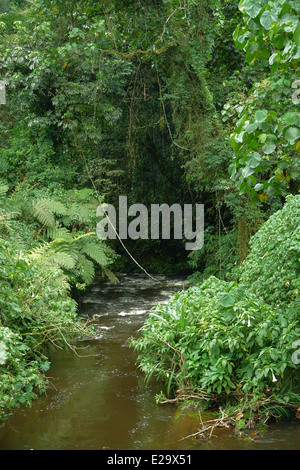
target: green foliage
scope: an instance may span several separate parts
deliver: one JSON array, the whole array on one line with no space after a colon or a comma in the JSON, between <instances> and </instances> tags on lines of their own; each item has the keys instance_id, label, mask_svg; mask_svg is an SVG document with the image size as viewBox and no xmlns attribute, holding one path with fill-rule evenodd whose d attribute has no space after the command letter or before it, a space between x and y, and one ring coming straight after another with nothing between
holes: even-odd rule
<instances>
[{"instance_id":1,"label":"green foliage","mask_svg":"<svg viewBox=\"0 0 300 470\"><path fill-rule=\"evenodd\" d=\"M63 185L64 189L93 187L106 197L106 202L115 203L119 194L129 194L130 203L141 202L148 206L152 203L188 203L204 197L213 206L216 187L225 188L228 177L226 169L231 157L216 116L205 67L212 58L215 35L214 25L219 21L219 2L215 0L197 2L190 0L183 3L176 0L168 2L125 2L121 1L98 3L88 1L76 2L54 2L46 0L38 2L25 15L21 24L17 24L18 34L7 34L1 44L0 65L9 96L5 110L0 109L1 155L0 170L10 184L26 182L55 190ZM52 217L43 209L40 215L47 217ZM216 181L216 172L223 174ZM151 258L151 247L146 258Z\"/></svg>"},{"instance_id":2,"label":"green foliage","mask_svg":"<svg viewBox=\"0 0 300 470\"><path fill-rule=\"evenodd\" d=\"M109 266L115 258L115 253L95 236L96 206L103 201L114 204L120 194L129 194L129 203L205 203L207 235L204 250L190 254L189 266L199 271L201 281L211 274L221 277L210 279L151 316L141 352L150 353L151 361L143 366L146 373L163 377L169 390L184 381L217 393L227 393L241 385L245 392L267 388L274 372L280 386L289 372L288 348L298 329L297 317L298 271L295 255L299 256L296 220L293 215L298 210L297 199L292 199L281 214L286 222L281 222L277 215L253 239L252 251L241 270L234 270L235 280L240 273L242 285L230 283L231 271L247 252L249 238L264 218L282 205L277 195L297 191L298 177L299 125L298 110L292 96L294 82L297 78L299 54L298 2L278 0L241 0L238 10L236 0L133 2L125 0L102 1L4 0L0 3L0 69L7 88L7 104L0 108L0 172L4 182L0 182L0 275L2 283L0 287L0 365L3 369L3 400L7 400L8 382L12 385L14 403L29 402L33 388L43 389L40 373L47 370L47 346L65 344L78 333L75 305L68 295L69 287L84 288L100 273L115 281ZM182 266L181 244L139 243L131 250L143 266L145 261L155 270L166 270L173 261ZM259 204L250 206L250 198L256 202L277 202L263 213ZM17 358L20 366L11 366L10 358ZM13 409L13 401L7 402L3 409ZM155 328L161 328L161 335L155 336ZM278 243L268 241L277 234ZM211 319L216 329L208 327ZM19 380L24 369L24 382Z\"/></svg>"},{"instance_id":3,"label":"green foliage","mask_svg":"<svg viewBox=\"0 0 300 470\"><path fill-rule=\"evenodd\" d=\"M235 42L238 48L246 52L246 61L252 65L257 59L268 60L270 70L263 80L254 84L249 96L235 105L235 112L238 117L234 131L231 136L230 141L235 153L230 170L231 177L235 182L242 194L250 192L253 200L264 202L270 197L287 193L288 183L291 179L299 182L299 160L298 156L300 131L299 115L297 107L297 101L293 97L294 93L293 86L297 83L300 53L299 35L300 25L298 15L299 6L297 2L276 0L262 1L242 0L239 5L244 17L244 25L239 25L236 29L234 35ZM224 112L225 120L232 119L231 101L229 101Z\"/></svg>"},{"instance_id":4,"label":"green foliage","mask_svg":"<svg viewBox=\"0 0 300 470\"><path fill-rule=\"evenodd\" d=\"M300 241L299 236L300 196L289 198L284 208L276 213L263 225L252 240L252 250L241 268L241 283L223 281L212 276L202 283L178 294L166 305L157 305L146 320L139 338L131 341L137 352L139 365L148 378L153 376L164 381L168 390L175 390L183 386L187 386L204 393L229 395L237 392L245 395L252 393L256 399L269 393L281 397L291 390L297 374L296 366L292 363L293 343L300 338L299 304L299 253Z\"/></svg>"},{"instance_id":5,"label":"green foliage","mask_svg":"<svg viewBox=\"0 0 300 470\"><path fill-rule=\"evenodd\" d=\"M293 61L299 60L299 19L298 15L299 11L299 2L295 1L271 0L262 0L258 1L250 0L242 0L239 4L239 8L243 14L244 20L244 25L240 25L235 29L234 38L239 48L247 51L246 60L251 63L260 58L265 58L269 59L271 65L276 64L271 71L275 71L283 65L290 66Z\"/></svg>"},{"instance_id":6,"label":"green foliage","mask_svg":"<svg viewBox=\"0 0 300 470\"><path fill-rule=\"evenodd\" d=\"M166 306L157 306L149 316L144 325L141 337L133 342L139 357L140 368L148 377L152 375L162 380L172 389L187 386L207 393L228 394L232 391L239 391L245 393L255 393L258 397L267 386L279 392L286 380L290 380L290 371L295 367L292 362L292 343L300 337L300 326L298 316L296 311L287 315L283 309L272 307L243 286L223 281L210 277L206 282L181 293Z\"/></svg>"},{"instance_id":7,"label":"green foliage","mask_svg":"<svg viewBox=\"0 0 300 470\"><path fill-rule=\"evenodd\" d=\"M32 400L36 399L39 394L45 392L48 383L42 373L42 367L47 371L46 361L42 362L41 359L28 361L28 355L30 356L29 348L23 341L21 336L10 329L6 327L0 326L0 336L2 348L5 352L4 358L0 363L0 372L1 376L0 389L0 419L5 418L8 413L22 406L30 406Z\"/></svg>"},{"instance_id":8,"label":"green foliage","mask_svg":"<svg viewBox=\"0 0 300 470\"><path fill-rule=\"evenodd\" d=\"M116 278L108 267L114 259L114 252L99 240L94 231L97 223L96 210L99 203L94 196L94 191L87 189L65 191L61 189L52 192L30 188L26 185L16 190L2 203L6 213L5 220L12 209L17 210L16 214L23 227L25 222L27 227L32 229L31 240L26 242L30 259L50 264L54 263L63 269L72 284L78 288L83 288L92 282L95 276L95 270L96 266L100 267L103 275L108 277L116 283ZM1 196L1 187L6 192L7 186L3 184L0 188L0 198Z\"/></svg>"},{"instance_id":9,"label":"green foliage","mask_svg":"<svg viewBox=\"0 0 300 470\"><path fill-rule=\"evenodd\" d=\"M204 236L205 242L203 248L199 250L192 251L189 257L189 266L196 271L189 278L189 282L198 283L206 279L212 275L222 279L230 278L232 269L236 267L238 260L238 254L237 231L226 232L222 236L214 234L214 227L207 227Z\"/></svg>"},{"instance_id":10,"label":"green foliage","mask_svg":"<svg viewBox=\"0 0 300 470\"><path fill-rule=\"evenodd\" d=\"M76 302L69 297L69 280L59 268L49 264L34 262L18 246L0 238L0 329L1 363L0 400L1 418L21 405L30 405L32 400L45 390L47 383L44 373L50 368L48 357L50 347L70 347L72 341L89 332L77 315Z\"/></svg>"},{"instance_id":11,"label":"green foliage","mask_svg":"<svg viewBox=\"0 0 300 470\"><path fill-rule=\"evenodd\" d=\"M240 279L242 283L249 286L258 296L262 296L267 302L274 306L279 305L294 306L295 310L299 312L300 270L300 196L288 196L287 201L282 210L278 211L269 218L251 240L251 251L241 267L241 272Z\"/></svg>"},{"instance_id":12,"label":"green foliage","mask_svg":"<svg viewBox=\"0 0 300 470\"><path fill-rule=\"evenodd\" d=\"M100 266L104 275L114 282L115 277L107 267L113 258L113 252L104 245L88 227L96 225L96 212L97 202L91 190L49 192L24 185L10 192L8 184L0 183L0 370L1 374L0 387L0 419L21 405L30 406L32 400L45 390L47 383L45 372L50 368L49 355L50 349L55 347L75 349L74 341L93 333L78 316L77 305L70 295L71 287L84 288L93 281L96 273L95 266Z\"/></svg>"}]
</instances>

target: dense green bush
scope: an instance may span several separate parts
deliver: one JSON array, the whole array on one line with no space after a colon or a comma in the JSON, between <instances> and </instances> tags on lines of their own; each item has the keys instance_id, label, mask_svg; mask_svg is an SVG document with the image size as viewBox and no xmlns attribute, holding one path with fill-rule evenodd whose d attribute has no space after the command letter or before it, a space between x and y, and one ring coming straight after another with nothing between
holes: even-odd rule
<instances>
[{"instance_id":1,"label":"dense green bush","mask_svg":"<svg viewBox=\"0 0 300 470\"><path fill-rule=\"evenodd\" d=\"M296 196L287 196L287 202L282 210L278 211L269 218L258 232L251 240L251 250L241 269L241 282L249 286L256 294L261 296L268 302L273 305L292 302L294 306L299 302L300 280L300 195Z\"/></svg>"},{"instance_id":2,"label":"dense green bush","mask_svg":"<svg viewBox=\"0 0 300 470\"><path fill-rule=\"evenodd\" d=\"M82 322L77 315L76 303L69 295L69 286L68 279L59 267L45 263L35 263L16 245L0 238L0 378L0 418L10 411L23 404L29 405L39 392L44 392L47 382L43 374L49 369L50 365L48 358L50 349L54 347L69 347L73 339L78 339L86 331Z\"/></svg>"},{"instance_id":3,"label":"dense green bush","mask_svg":"<svg viewBox=\"0 0 300 470\"><path fill-rule=\"evenodd\" d=\"M263 391L266 387L276 384L277 390L281 387L290 371L295 367L291 359L293 351L292 343L300 338L300 323L297 312L291 312L288 317L283 310L273 308L243 286L223 281L211 276L206 282L182 292L166 306L157 306L144 324L142 337L133 342L139 355L140 367L147 376L154 375L168 383L168 388L187 386L209 392L221 393L239 389L245 393Z\"/></svg>"},{"instance_id":4,"label":"dense green bush","mask_svg":"<svg viewBox=\"0 0 300 470\"><path fill-rule=\"evenodd\" d=\"M9 412L18 408L22 405L30 405L33 399L37 398L37 396L45 391L47 387L47 381L42 373L48 368L48 363L32 359L28 361L29 348L24 342L21 335L15 333L9 328L0 326L0 419L3 419Z\"/></svg>"},{"instance_id":5,"label":"dense green bush","mask_svg":"<svg viewBox=\"0 0 300 470\"><path fill-rule=\"evenodd\" d=\"M222 281L212 276L204 282L178 294L166 305L158 305L148 317L143 327L141 336L131 342L138 354L138 360L141 368L148 377L154 376L165 381L169 390L186 386L209 393L226 394L236 392L248 394L253 393L256 397L271 391L282 397L292 389L297 373L296 365L292 362L293 342L300 339L299 294L299 238L300 196L289 198L284 208L272 216L261 228L253 239L251 252L242 267L242 283Z\"/></svg>"},{"instance_id":6,"label":"dense green bush","mask_svg":"<svg viewBox=\"0 0 300 470\"><path fill-rule=\"evenodd\" d=\"M112 254L90 229L96 225L96 212L97 202L93 197L93 191L89 190L56 191L38 190L25 186L16 188L8 194L9 186L1 182L0 187L0 419L21 405L30 405L32 400L45 390L47 383L44 373L50 368L49 358L51 349L59 347L76 349L73 341L93 333L77 315L77 305L70 295L70 289L75 286L83 288L93 280L95 273L94 264L100 266L109 277L113 276L107 268Z\"/></svg>"}]
</instances>

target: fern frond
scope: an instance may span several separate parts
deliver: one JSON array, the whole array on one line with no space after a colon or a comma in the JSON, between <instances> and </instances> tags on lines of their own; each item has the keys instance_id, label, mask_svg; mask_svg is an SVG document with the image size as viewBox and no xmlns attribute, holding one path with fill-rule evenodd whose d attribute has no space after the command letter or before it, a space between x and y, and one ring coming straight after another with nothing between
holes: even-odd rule
<instances>
[{"instance_id":1,"label":"fern frond","mask_svg":"<svg viewBox=\"0 0 300 470\"><path fill-rule=\"evenodd\" d=\"M45 260L51 250L53 251L53 242L48 242L50 243L45 243L33 249L28 255L29 260L38 261Z\"/></svg>"},{"instance_id":2,"label":"fern frond","mask_svg":"<svg viewBox=\"0 0 300 470\"><path fill-rule=\"evenodd\" d=\"M101 250L101 246L98 244L89 242L84 245L84 246L81 251L91 258L98 264L102 266L106 266L108 264L108 260L103 250Z\"/></svg>"},{"instance_id":3,"label":"fern frond","mask_svg":"<svg viewBox=\"0 0 300 470\"><path fill-rule=\"evenodd\" d=\"M66 241L67 242L72 242L73 238L70 232L66 227L56 226L54 227L47 227L46 234L47 238L54 240L57 239L62 239Z\"/></svg>"},{"instance_id":4,"label":"fern frond","mask_svg":"<svg viewBox=\"0 0 300 470\"><path fill-rule=\"evenodd\" d=\"M74 269L76 264L76 260L69 254L64 252L55 252L51 254L51 261L52 261L59 265L61 268L69 270Z\"/></svg>"},{"instance_id":5,"label":"fern frond","mask_svg":"<svg viewBox=\"0 0 300 470\"><path fill-rule=\"evenodd\" d=\"M58 264L61 268L69 270L75 268L76 263L77 259L72 256L71 254L64 251L59 251L60 246L57 246L57 240L46 243L32 250L28 256L29 259L38 262L53 263Z\"/></svg>"},{"instance_id":6,"label":"fern frond","mask_svg":"<svg viewBox=\"0 0 300 470\"><path fill-rule=\"evenodd\" d=\"M55 219L54 215L65 215L69 212L67 208L62 202L51 199L41 199L34 202L33 205L34 208L33 215L39 222L48 227L53 228L55 227Z\"/></svg>"},{"instance_id":7,"label":"fern frond","mask_svg":"<svg viewBox=\"0 0 300 470\"><path fill-rule=\"evenodd\" d=\"M108 267L102 266L102 270L104 274L112 283L117 284L119 283L119 279L107 268Z\"/></svg>"},{"instance_id":8,"label":"fern frond","mask_svg":"<svg viewBox=\"0 0 300 470\"><path fill-rule=\"evenodd\" d=\"M86 284L90 284L93 280L95 275L94 265L92 261L89 260L83 256L81 256L80 264L79 264L81 276L83 280Z\"/></svg>"},{"instance_id":9,"label":"fern frond","mask_svg":"<svg viewBox=\"0 0 300 470\"><path fill-rule=\"evenodd\" d=\"M40 200L34 203L33 204L33 211L32 215L43 225L44 225L48 227L54 227L55 225L55 219L54 214L49 208L49 200Z\"/></svg>"},{"instance_id":10,"label":"fern frond","mask_svg":"<svg viewBox=\"0 0 300 470\"><path fill-rule=\"evenodd\" d=\"M78 242L77 241L82 239L86 237L90 237L96 235L96 232L87 232L89 233L85 233L75 238L74 237L74 242Z\"/></svg>"},{"instance_id":11,"label":"fern frond","mask_svg":"<svg viewBox=\"0 0 300 470\"><path fill-rule=\"evenodd\" d=\"M10 187L6 184L2 183L0 183L0 199L4 197L6 194L9 188Z\"/></svg>"},{"instance_id":12,"label":"fern frond","mask_svg":"<svg viewBox=\"0 0 300 470\"><path fill-rule=\"evenodd\" d=\"M52 212L57 215L64 215L68 214L68 210L67 208L62 202L51 199L45 200L46 202L46 207Z\"/></svg>"},{"instance_id":13,"label":"fern frond","mask_svg":"<svg viewBox=\"0 0 300 470\"><path fill-rule=\"evenodd\" d=\"M96 207L95 209L94 205L80 203L82 204L73 203L68 209L68 211L66 215L62 218L62 222L67 226L68 226L74 223L74 221L80 222L81 224L85 224L89 225L90 222L95 213Z\"/></svg>"}]
</instances>

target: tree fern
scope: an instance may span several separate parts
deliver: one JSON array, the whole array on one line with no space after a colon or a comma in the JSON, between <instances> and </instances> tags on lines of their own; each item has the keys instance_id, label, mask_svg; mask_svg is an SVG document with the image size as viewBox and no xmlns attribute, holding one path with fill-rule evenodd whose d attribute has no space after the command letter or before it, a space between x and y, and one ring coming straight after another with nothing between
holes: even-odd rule
<instances>
[{"instance_id":1,"label":"tree fern","mask_svg":"<svg viewBox=\"0 0 300 470\"><path fill-rule=\"evenodd\" d=\"M63 239L67 242L72 242L73 240L72 234L70 232L66 227L56 226L54 227L47 227L46 231L45 232L46 237L51 240L59 239Z\"/></svg>"},{"instance_id":2,"label":"tree fern","mask_svg":"<svg viewBox=\"0 0 300 470\"><path fill-rule=\"evenodd\" d=\"M67 207L62 203L53 199L41 199L33 202L33 212L32 214L41 224L51 228L55 228L55 215L64 215L68 213Z\"/></svg>"},{"instance_id":3,"label":"tree fern","mask_svg":"<svg viewBox=\"0 0 300 470\"><path fill-rule=\"evenodd\" d=\"M89 242L85 243L81 251L91 258L98 264L102 266L106 266L109 262L105 253L100 245L94 242Z\"/></svg>"},{"instance_id":4,"label":"tree fern","mask_svg":"<svg viewBox=\"0 0 300 470\"><path fill-rule=\"evenodd\" d=\"M5 197L9 188L7 184L0 182L0 200Z\"/></svg>"},{"instance_id":5,"label":"tree fern","mask_svg":"<svg viewBox=\"0 0 300 470\"><path fill-rule=\"evenodd\" d=\"M9 228L9 219L13 217L12 211L19 210L20 221L25 221L29 228L26 234L29 246L33 243L41 243L29 251L28 259L33 262L58 265L69 277L73 282L82 281L86 284L90 284L94 278L96 265L100 267L104 275L113 282L118 282L116 278L107 267L110 262L111 254L105 245L98 240L95 231L91 231L96 223L95 219L97 203L92 190L72 190L59 193L60 201L57 197L52 197L49 193L35 188L22 187L15 190L10 197L5 199L5 195L8 190L8 186L0 181L0 203L2 198L5 202L3 211L0 210L0 231L7 232ZM36 221L43 227L36 230Z\"/></svg>"},{"instance_id":6,"label":"tree fern","mask_svg":"<svg viewBox=\"0 0 300 470\"><path fill-rule=\"evenodd\" d=\"M114 275L112 271L110 271L107 267L103 266L101 266L102 270L104 274L109 280L111 282L115 284L119 283L119 282L118 278Z\"/></svg>"},{"instance_id":7,"label":"tree fern","mask_svg":"<svg viewBox=\"0 0 300 470\"><path fill-rule=\"evenodd\" d=\"M32 216L38 220L41 224L46 226L49 227L54 227L55 225L55 217L53 212L49 208L49 200L43 200L33 203L33 209Z\"/></svg>"},{"instance_id":8,"label":"tree fern","mask_svg":"<svg viewBox=\"0 0 300 470\"><path fill-rule=\"evenodd\" d=\"M84 234L74 239L68 236L65 238L57 238L33 249L29 255L29 259L42 263L54 263L60 266L63 270L72 271L75 278L79 277L83 280L85 284L89 284L93 281L95 274L94 262L101 267L104 274L110 281L115 283L119 281L110 270L106 266L109 261L103 250L101 252L101 245L87 239L88 234Z\"/></svg>"},{"instance_id":9,"label":"tree fern","mask_svg":"<svg viewBox=\"0 0 300 470\"><path fill-rule=\"evenodd\" d=\"M67 270L71 270L75 268L76 264L76 259L73 258L69 253L63 252L53 252L50 257L50 261L52 261L59 265L62 268Z\"/></svg>"},{"instance_id":10,"label":"tree fern","mask_svg":"<svg viewBox=\"0 0 300 470\"><path fill-rule=\"evenodd\" d=\"M78 263L78 267L80 271L81 276L83 280L86 284L90 284L93 280L95 275L94 263L90 260L87 259L84 255L80 255Z\"/></svg>"},{"instance_id":11,"label":"tree fern","mask_svg":"<svg viewBox=\"0 0 300 470\"><path fill-rule=\"evenodd\" d=\"M33 210L30 215L35 218L38 222L44 226L43 234L38 233L39 238L43 239L45 243L40 247L34 250L30 256L36 260L58 264L63 270L72 271L72 279L81 278L85 284L90 284L94 278L95 274L95 264L101 267L104 275L116 283L117 279L107 267L110 261L106 254L103 246L96 237L95 232L87 231L93 218L95 201L87 202L85 199L84 203L78 200L77 195L81 200L83 195L78 195L76 191L70 193L70 203L65 203L49 198L43 198L35 199L32 204ZM72 230L69 228L72 224Z\"/></svg>"}]
</instances>

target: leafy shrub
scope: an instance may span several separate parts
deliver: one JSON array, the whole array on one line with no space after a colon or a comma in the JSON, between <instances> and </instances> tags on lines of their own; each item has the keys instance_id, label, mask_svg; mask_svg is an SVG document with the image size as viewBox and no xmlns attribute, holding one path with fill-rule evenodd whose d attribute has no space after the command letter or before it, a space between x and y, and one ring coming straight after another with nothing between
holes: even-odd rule
<instances>
[{"instance_id":1,"label":"leafy shrub","mask_svg":"<svg viewBox=\"0 0 300 470\"><path fill-rule=\"evenodd\" d=\"M281 310L273 308L243 286L230 282L223 281L211 276L206 282L180 293L167 305L157 306L145 322L141 337L132 342L138 352L140 367L148 377L153 375L167 383L169 389L186 385L211 393L221 393L239 389L243 392L258 392L275 383L277 389L283 385L287 373L295 367L291 359L293 342L300 338L300 322L296 312L291 312L288 318Z\"/></svg>"},{"instance_id":2,"label":"leafy shrub","mask_svg":"<svg viewBox=\"0 0 300 470\"><path fill-rule=\"evenodd\" d=\"M21 405L30 405L31 401L44 391L47 383L43 373L51 367L48 358L50 349L57 346L66 348L71 346L72 341L79 338L83 334L87 334L88 330L77 315L76 303L69 295L69 286L68 279L61 269L54 265L33 262L30 258L15 245L0 238L0 407L0 418Z\"/></svg>"},{"instance_id":3,"label":"leafy shrub","mask_svg":"<svg viewBox=\"0 0 300 470\"><path fill-rule=\"evenodd\" d=\"M273 215L261 228L252 240L252 251L242 266L241 283L223 281L212 276L204 282L178 294L166 305L158 305L146 320L140 338L132 340L132 345L136 348L140 367L147 377L155 376L165 381L168 390L186 386L201 390L207 393L228 394L233 391L257 396L271 390L280 395L291 389L296 378L295 365L292 361L293 343L300 338L299 298L299 257L300 245L299 240L300 196L289 197L284 208Z\"/></svg>"},{"instance_id":4,"label":"leafy shrub","mask_svg":"<svg viewBox=\"0 0 300 470\"><path fill-rule=\"evenodd\" d=\"M282 210L278 211L269 218L251 240L251 250L241 269L241 282L250 287L257 295L261 295L265 300L273 305L293 302L294 305L299 302L300 280L300 196L288 196L287 201Z\"/></svg>"},{"instance_id":5,"label":"leafy shrub","mask_svg":"<svg viewBox=\"0 0 300 470\"><path fill-rule=\"evenodd\" d=\"M3 419L9 412L18 408L22 405L30 405L33 399L37 398L37 396L45 391L47 386L47 381L41 372L49 367L47 361L27 360L30 353L30 349L24 342L21 335L15 333L10 329L6 327L0 326L0 378L0 419Z\"/></svg>"},{"instance_id":6,"label":"leafy shrub","mask_svg":"<svg viewBox=\"0 0 300 470\"><path fill-rule=\"evenodd\" d=\"M68 279L60 269L54 265L46 264L36 264L30 260L26 254L15 250L11 243L0 239L0 296L1 324L22 335L27 345L31 346L33 354L38 354L51 344L62 345L73 338L74 333L78 334L80 322L77 318L76 302L68 296L70 285L69 287Z\"/></svg>"},{"instance_id":7,"label":"leafy shrub","mask_svg":"<svg viewBox=\"0 0 300 470\"><path fill-rule=\"evenodd\" d=\"M241 50L245 51L245 58L249 65L255 64L256 60L268 61L270 72L265 75L264 79L254 84L247 99L243 97L237 108L239 118L234 131L230 137L230 141L234 151L234 158L230 169L231 177L240 191L246 193L250 192L253 200L264 202L275 195L285 194L290 180L299 181L299 159L297 154L299 150L300 124L297 103L293 98L293 87L298 78L300 33L300 28L298 15L299 4L292 0L283 2L275 0L260 2L249 0L240 0L239 8L243 15L244 24L238 25L233 36L236 46ZM227 103L225 112L231 113L230 103Z\"/></svg>"},{"instance_id":8,"label":"leafy shrub","mask_svg":"<svg viewBox=\"0 0 300 470\"><path fill-rule=\"evenodd\" d=\"M44 373L51 367L48 358L50 349L54 347L74 348L73 341L92 332L77 315L77 305L70 295L71 285L83 288L93 280L95 273L94 264L100 266L105 274L112 279L116 279L107 267L111 260L113 253L96 236L90 227L96 227L96 212L97 202L93 196L93 191L88 189L77 191L55 190L53 194L46 190L36 189L23 184L8 195L9 185L0 182L0 384L0 419L21 405L30 405L31 401L44 391L47 383Z\"/></svg>"}]
</instances>

